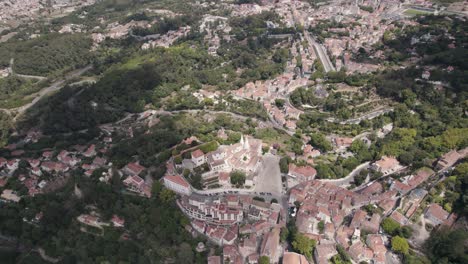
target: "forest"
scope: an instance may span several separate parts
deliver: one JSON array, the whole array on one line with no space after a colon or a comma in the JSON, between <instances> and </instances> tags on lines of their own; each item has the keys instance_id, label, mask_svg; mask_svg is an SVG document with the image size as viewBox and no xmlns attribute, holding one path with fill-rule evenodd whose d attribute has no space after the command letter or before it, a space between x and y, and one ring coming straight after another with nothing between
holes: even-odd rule
<instances>
[{"instance_id":1,"label":"forest","mask_svg":"<svg viewBox=\"0 0 468 264\"><path fill-rule=\"evenodd\" d=\"M14 59L13 71L19 74L43 76L47 76L58 71L69 70L84 66L90 63L92 57L90 50L92 42L86 35L80 34L75 34L71 35L67 34L48 34L34 39L26 40L14 40L0 44L0 66L7 67L10 62L10 58Z\"/></svg>"}]
</instances>

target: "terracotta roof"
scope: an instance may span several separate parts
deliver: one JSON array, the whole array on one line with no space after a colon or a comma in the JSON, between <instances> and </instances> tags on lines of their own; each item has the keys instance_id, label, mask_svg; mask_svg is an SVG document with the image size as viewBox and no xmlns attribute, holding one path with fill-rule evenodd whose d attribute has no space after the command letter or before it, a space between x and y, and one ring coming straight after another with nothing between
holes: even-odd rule
<instances>
[{"instance_id":1,"label":"terracotta roof","mask_svg":"<svg viewBox=\"0 0 468 264\"><path fill-rule=\"evenodd\" d=\"M381 169L382 171L386 171L391 169L399 165L399 162L393 157L383 156L380 160L375 162Z\"/></svg>"},{"instance_id":2,"label":"terracotta roof","mask_svg":"<svg viewBox=\"0 0 468 264\"><path fill-rule=\"evenodd\" d=\"M207 264L221 264L221 257L219 256L212 256L208 257L208 259Z\"/></svg>"},{"instance_id":3,"label":"terracotta roof","mask_svg":"<svg viewBox=\"0 0 468 264\"><path fill-rule=\"evenodd\" d=\"M296 166L295 164L291 163L289 165L289 173L295 174L296 175L300 175L307 178L314 178L317 173L317 172L313 167L309 166Z\"/></svg>"},{"instance_id":4,"label":"terracotta roof","mask_svg":"<svg viewBox=\"0 0 468 264\"><path fill-rule=\"evenodd\" d=\"M284 252L283 259L283 264L309 264L305 256L294 252Z\"/></svg>"},{"instance_id":5,"label":"terracotta roof","mask_svg":"<svg viewBox=\"0 0 468 264\"><path fill-rule=\"evenodd\" d=\"M166 179L172 182L180 185L189 189L190 185L182 176L176 175L168 175L163 178Z\"/></svg>"},{"instance_id":6,"label":"terracotta roof","mask_svg":"<svg viewBox=\"0 0 468 264\"><path fill-rule=\"evenodd\" d=\"M442 222L446 220L448 218L449 214L448 212L443 209L440 205L434 203L428 206L426 213L427 214L431 215L431 216L436 218Z\"/></svg>"},{"instance_id":7,"label":"terracotta roof","mask_svg":"<svg viewBox=\"0 0 468 264\"><path fill-rule=\"evenodd\" d=\"M142 166L137 163L130 163L126 165L126 168L131 171L135 174L139 175L142 171L146 169L146 168Z\"/></svg>"},{"instance_id":8,"label":"terracotta roof","mask_svg":"<svg viewBox=\"0 0 468 264\"><path fill-rule=\"evenodd\" d=\"M198 158L204 156L203 150L202 152L200 149L198 149L194 151L191 153L192 158Z\"/></svg>"},{"instance_id":9,"label":"terracotta roof","mask_svg":"<svg viewBox=\"0 0 468 264\"><path fill-rule=\"evenodd\" d=\"M328 264L328 259L337 254L337 252L334 244L320 244L322 245L317 245L315 249L315 256L317 260L318 264Z\"/></svg>"},{"instance_id":10,"label":"terracotta roof","mask_svg":"<svg viewBox=\"0 0 468 264\"><path fill-rule=\"evenodd\" d=\"M397 222L401 225L406 225L408 221L408 219L400 213L397 211L393 211L391 215L390 214L390 218L391 218Z\"/></svg>"},{"instance_id":11,"label":"terracotta roof","mask_svg":"<svg viewBox=\"0 0 468 264\"><path fill-rule=\"evenodd\" d=\"M334 139L335 143L338 147L345 146L350 146L352 144L353 140L353 138L343 137L339 137Z\"/></svg>"}]
</instances>

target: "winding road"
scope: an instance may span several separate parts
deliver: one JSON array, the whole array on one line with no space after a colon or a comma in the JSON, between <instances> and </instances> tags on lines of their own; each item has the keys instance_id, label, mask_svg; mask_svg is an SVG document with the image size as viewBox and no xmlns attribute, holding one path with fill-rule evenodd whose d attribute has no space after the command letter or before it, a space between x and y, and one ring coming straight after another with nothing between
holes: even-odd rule
<instances>
[{"instance_id":1,"label":"winding road","mask_svg":"<svg viewBox=\"0 0 468 264\"><path fill-rule=\"evenodd\" d=\"M33 106L45 96L50 93L57 91L61 89L65 86L66 81L74 78L80 76L92 68L92 65L89 65L83 68L78 69L69 73L63 78L54 82L49 86L30 96L36 96L31 102L20 107L8 109L0 108L0 111L4 111L13 116L14 116L13 121L15 121L28 109Z\"/></svg>"}]
</instances>

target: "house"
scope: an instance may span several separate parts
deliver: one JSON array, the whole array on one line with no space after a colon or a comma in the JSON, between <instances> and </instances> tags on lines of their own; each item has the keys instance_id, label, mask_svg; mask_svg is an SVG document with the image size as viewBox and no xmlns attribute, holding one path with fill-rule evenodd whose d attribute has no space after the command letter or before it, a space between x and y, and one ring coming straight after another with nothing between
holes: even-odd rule
<instances>
[{"instance_id":1,"label":"house","mask_svg":"<svg viewBox=\"0 0 468 264\"><path fill-rule=\"evenodd\" d=\"M296 179L300 182L304 182L306 181L313 180L318 172L312 167L307 165L308 166L296 166L295 164L291 163L289 165L289 169L288 176L289 176Z\"/></svg>"},{"instance_id":2,"label":"house","mask_svg":"<svg viewBox=\"0 0 468 264\"><path fill-rule=\"evenodd\" d=\"M435 225L439 225L443 223L444 221L448 219L449 215L449 213L443 209L440 205L434 203L430 205L429 205L426 210L425 213L425 217L429 220Z\"/></svg>"},{"instance_id":3,"label":"house","mask_svg":"<svg viewBox=\"0 0 468 264\"><path fill-rule=\"evenodd\" d=\"M199 196L193 195L188 196L183 196L177 203L180 209L187 215L191 218L198 220L203 221L208 224L221 225L226 226L230 226L235 223L242 221L243 217L243 211L238 208L230 207L224 202L214 201ZM221 239L224 234L223 234L218 238Z\"/></svg>"},{"instance_id":4,"label":"house","mask_svg":"<svg viewBox=\"0 0 468 264\"><path fill-rule=\"evenodd\" d=\"M68 170L69 168L68 166L62 163L48 161L41 163L41 169L47 172L53 172L51 171L60 172L64 172Z\"/></svg>"},{"instance_id":5,"label":"house","mask_svg":"<svg viewBox=\"0 0 468 264\"><path fill-rule=\"evenodd\" d=\"M345 149L351 146L352 142L353 142L353 138L345 137L337 137L333 139L336 147L341 150Z\"/></svg>"},{"instance_id":6,"label":"house","mask_svg":"<svg viewBox=\"0 0 468 264\"><path fill-rule=\"evenodd\" d=\"M51 159L53 156L53 152L51 151L45 151L42 153L42 157L45 159Z\"/></svg>"},{"instance_id":7,"label":"house","mask_svg":"<svg viewBox=\"0 0 468 264\"><path fill-rule=\"evenodd\" d=\"M165 187L179 194L186 195L190 195L192 192L190 184L181 176L179 175L168 175L164 177L164 183Z\"/></svg>"},{"instance_id":8,"label":"house","mask_svg":"<svg viewBox=\"0 0 468 264\"><path fill-rule=\"evenodd\" d=\"M125 220L121 218L116 215L113 215L111 219L111 221L115 228L116 227L124 227L125 221Z\"/></svg>"},{"instance_id":9,"label":"house","mask_svg":"<svg viewBox=\"0 0 468 264\"><path fill-rule=\"evenodd\" d=\"M271 262L276 263L279 257L278 254L277 256L278 251L280 228L275 227L272 231L264 235L264 236L261 247L260 255L269 257Z\"/></svg>"},{"instance_id":10,"label":"house","mask_svg":"<svg viewBox=\"0 0 468 264\"><path fill-rule=\"evenodd\" d=\"M34 168L39 166L40 164L40 160L38 159L29 159L28 161L31 167Z\"/></svg>"},{"instance_id":11,"label":"house","mask_svg":"<svg viewBox=\"0 0 468 264\"><path fill-rule=\"evenodd\" d=\"M379 229L380 220L381 218L379 214L375 213L370 218L365 211L359 209L354 215L350 224L351 229L352 228L358 228L362 230L365 230L371 233L377 233Z\"/></svg>"},{"instance_id":12,"label":"house","mask_svg":"<svg viewBox=\"0 0 468 264\"><path fill-rule=\"evenodd\" d=\"M372 170L373 169L382 173L386 175L393 173L403 168L398 161L398 160L393 157L383 156L380 160L376 161L372 166Z\"/></svg>"},{"instance_id":13,"label":"house","mask_svg":"<svg viewBox=\"0 0 468 264\"><path fill-rule=\"evenodd\" d=\"M243 240L239 245L239 250L242 256L245 257L246 257L254 253L256 253L257 249L257 235L253 233L243 239Z\"/></svg>"},{"instance_id":14,"label":"house","mask_svg":"<svg viewBox=\"0 0 468 264\"><path fill-rule=\"evenodd\" d=\"M362 261L366 261L366 262L370 261L373 257L374 255L372 250L364 245L361 241L358 240L358 241L354 243L349 247L348 252L350 256L354 261L358 263Z\"/></svg>"},{"instance_id":15,"label":"house","mask_svg":"<svg viewBox=\"0 0 468 264\"><path fill-rule=\"evenodd\" d=\"M31 173L37 176L41 176L42 175L42 171L37 167L33 167L31 170Z\"/></svg>"},{"instance_id":16,"label":"house","mask_svg":"<svg viewBox=\"0 0 468 264\"><path fill-rule=\"evenodd\" d=\"M404 226L404 225L408 224L408 219L403 215L399 212L395 210L395 212L394 210L390 216L390 218L394 220L400 224L400 225Z\"/></svg>"},{"instance_id":17,"label":"house","mask_svg":"<svg viewBox=\"0 0 468 264\"><path fill-rule=\"evenodd\" d=\"M6 165L7 164L7 160L5 158L1 157L0 158L0 167L2 167Z\"/></svg>"},{"instance_id":18,"label":"house","mask_svg":"<svg viewBox=\"0 0 468 264\"><path fill-rule=\"evenodd\" d=\"M320 244L315 247L314 258L316 264L329 264L328 260L332 257L338 253L336 250L335 244Z\"/></svg>"},{"instance_id":19,"label":"house","mask_svg":"<svg viewBox=\"0 0 468 264\"><path fill-rule=\"evenodd\" d=\"M400 180L393 180L393 181L390 187L390 190L395 190L399 192L400 194L404 194L408 193L411 189L412 188L408 185L399 181Z\"/></svg>"},{"instance_id":20,"label":"house","mask_svg":"<svg viewBox=\"0 0 468 264\"><path fill-rule=\"evenodd\" d=\"M146 185L145 181L140 177L136 175L132 176L130 176L123 181L124 185L126 186L128 190L138 193L147 197L151 197L151 193L150 186Z\"/></svg>"},{"instance_id":21,"label":"house","mask_svg":"<svg viewBox=\"0 0 468 264\"><path fill-rule=\"evenodd\" d=\"M468 147L464 149L459 151L453 150L443 155L439 160L436 165L436 170L441 170L446 169L452 166L459 160L464 157L468 154Z\"/></svg>"},{"instance_id":22,"label":"house","mask_svg":"<svg viewBox=\"0 0 468 264\"><path fill-rule=\"evenodd\" d=\"M93 226L93 227L102 228L102 226L107 226L110 224L101 221L97 216L87 214L83 214L79 216L78 215L77 220L80 222L86 225Z\"/></svg>"},{"instance_id":23,"label":"house","mask_svg":"<svg viewBox=\"0 0 468 264\"><path fill-rule=\"evenodd\" d=\"M69 154L68 151L64 150L63 150L57 155L57 159L62 162L64 162L64 161L68 155Z\"/></svg>"},{"instance_id":24,"label":"house","mask_svg":"<svg viewBox=\"0 0 468 264\"><path fill-rule=\"evenodd\" d=\"M222 264L221 259L221 257L219 256L210 256L209 258L208 256L207 264Z\"/></svg>"},{"instance_id":25,"label":"house","mask_svg":"<svg viewBox=\"0 0 468 264\"><path fill-rule=\"evenodd\" d=\"M223 248L223 263L242 263L242 261L240 253L238 251L236 246L230 245L225 245Z\"/></svg>"},{"instance_id":26,"label":"house","mask_svg":"<svg viewBox=\"0 0 468 264\"><path fill-rule=\"evenodd\" d=\"M219 175L218 180L220 185L229 185L230 183L230 174L226 172L220 172Z\"/></svg>"},{"instance_id":27,"label":"house","mask_svg":"<svg viewBox=\"0 0 468 264\"><path fill-rule=\"evenodd\" d=\"M206 226L207 226L203 221L195 220L190 222L192 223L191 224L194 229L200 233L204 234L205 232Z\"/></svg>"},{"instance_id":28,"label":"house","mask_svg":"<svg viewBox=\"0 0 468 264\"><path fill-rule=\"evenodd\" d=\"M0 180L0 188L4 187L7 183L8 182L8 178L4 177L1 177Z\"/></svg>"},{"instance_id":29,"label":"house","mask_svg":"<svg viewBox=\"0 0 468 264\"><path fill-rule=\"evenodd\" d=\"M5 189L0 196L0 198L6 201L18 202L22 199L12 190L10 189Z\"/></svg>"},{"instance_id":30,"label":"house","mask_svg":"<svg viewBox=\"0 0 468 264\"><path fill-rule=\"evenodd\" d=\"M104 158L99 157L95 157L92 163L92 164L97 166L98 167L102 167L106 165L107 160Z\"/></svg>"},{"instance_id":31,"label":"house","mask_svg":"<svg viewBox=\"0 0 468 264\"><path fill-rule=\"evenodd\" d=\"M369 234L366 239L366 243L368 246L373 252L373 263L376 264L385 264L386 262L386 258L385 256L387 252L387 248L386 248L384 243L384 239L382 235L374 234Z\"/></svg>"},{"instance_id":32,"label":"house","mask_svg":"<svg viewBox=\"0 0 468 264\"><path fill-rule=\"evenodd\" d=\"M191 153L191 159L195 166L196 167L200 166L206 162L205 158L205 154L199 148Z\"/></svg>"},{"instance_id":33,"label":"house","mask_svg":"<svg viewBox=\"0 0 468 264\"><path fill-rule=\"evenodd\" d=\"M305 256L294 252L284 252L283 257L283 264L309 264Z\"/></svg>"},{"instance_id":34,"label":"house","mask_svg":"<svg viewBox=\"0 0 468 264\"><path fill-rule=\"evenodd\" d=\"M247 263L250 264L258 264L259 255L257 253L253 253L247 257Z\"/></svg>"},{"instance_id":35,"label":"house","mask_svg":"<svg viewBox=\"0 0 468 264\"><path fill-rule=\"evenodd\" d=\"M123 170L124 172L130 175L138 175L142 173L146 168L137 163L130 163L126 165Z\"/></svg>"},{"instance_id":36,"label":"house","mask_svg":"<svg viewBox=\"0 0 468 264\"><path fill-rule=\"evenodd\" d=\"M14 172L17 168L18 170L19 163L19 159L12 159L14 160L9 160L6 165L8 170L11 172Z\"/></svg>"},{"instance_id":37,"label":"house","mask_svg":"<svg viewBox=\"0 0 468 264\"><path fill-rule=\"evenodd\" d=\"M426 70L426 71L423 72L421 76L422 78L423 79L428 80L429 79L431 74L430 73L430 72Z\"/></svg>"},{"instance_id":38,"label":"house","mask_svg":"<svg viewBox=\"0 0 468 264\"><path fill-rule=\"evenodd\" d=\"M93 144L89 146L87 150L83 153L83 156L87 157L91 157L96 155L95 145Z\"/></svg>"}]
</instances>

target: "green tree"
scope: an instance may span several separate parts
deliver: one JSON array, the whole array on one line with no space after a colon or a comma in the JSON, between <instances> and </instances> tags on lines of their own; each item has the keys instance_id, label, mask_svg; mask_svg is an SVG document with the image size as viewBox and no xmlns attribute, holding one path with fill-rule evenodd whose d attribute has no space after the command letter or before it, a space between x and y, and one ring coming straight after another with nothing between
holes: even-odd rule
<instances>
[{"instance_id":1,"label":"green tree","mask_svg":"<svg viewBox=\"0 0 468 264\"><path fill-rule=\"evenodd\" d=\"M318 228L320 233L323 233L325 228L325 224L323 220L318 223Z\"/></svg>"},{"instance_id":2,"label":"green tree","mask_svg":"<svg viewBox=\"0 0 468 264\"><path fill-rule=\"evenodd\" d=\"M240 171L234 171L230 173L230 178L231 184L238 186L242 186L245 183L246 177L245 173L244 173Z\"/></svg>"},{"instance_id":3,"label":"green tree","mask_svg":"<svg viewBox=\"0 0 468 264\"><path fill-rule=\"evenodd\" d=\"M160 192L159 197L163 202L168 203L176 199L176 194L172 191L168 189L164 189Z\"/></svg>"},{"instance_id":4,"label":"green tree","mask_svg":"<svg viewBox=\"0 0 468 264\"><path fill-rule=\"evenodd\" d=\"M275 99L275 105L279 108L283 108L285 103L285 100L283 99Z\"/></svg>"},{"instance_id":5,"label":"green tree","mask_svg":"<svg viewBox=\"0 0 468 264\"><path fill-rule=\"evenodd\" d=\"M288 173L289 171L289 163L291 162L290 157L282 157L280 160L279 164L281 173Z\"/></svg>"},{"instance_id":6,"label":"green tree","mask_svg":"<svg viewBox=\"0 0 468 264\"><path fill-rule=\"evenodd\" d=\"M381 225L385 232L391 235L394 235L398 231L400 227L399 223L394 220L390 218L386 218L382 221Z\"/></svg>"},{"instance_id":7,"label":"green tree","mask_svg":"<svg viewBox=\"0 0 468 264\"><path fill-rule=\"evenodd\" d=\"M393 251L398 252L403 254L407 254L409 250L409 245L406 239L399 236L394 236L391 241L392 249Z\"/></svg>"},{"instance_id":8,"label":"green tree","mask_svg":"<svg viewBox=\"0 0 468 264\"><path fill-rule=\"evenodd\" d=\"M408 239L412 236L413 230L410 226L404 226L402 227L401 227L399 231L399 235L407 239Z\"/></svg>"},{"instance_id":9,"label":"green tree","mask_svg":"<svg viewBox=\"0 0 468 264\"><path fill-rule=\"evenodd\" d=\"M261 264L270 264L270 260L268 256L261 256L259 259L258 263Z\"/></svg>"},{"instance_id":10,"label":"green tree","mask_svg":"<svg viewBox=\"0 0 468 264\"><path fill-rule=\"evenodd\" d=\"M186 243L182 243L178 251L177 256L178 263L193 263L194 254L190 244Z\"/></svg>"},{"instance_id":11,"label":"green tree","mask_svg":"<svg viewBox=\"0 0 468 264\"><path fill-rule=\"evenodd\" d=\"M282 243L286 241L289 235L289 229L286 227L282 227L281 229L280 236L280 240Z\"/></svg>"},{"instance_id":12,"label":"green tree","mask_svg":"<svg viewBox=\"0 0 468 264\"><path fill-rule=\"evenodd\" d=\"M429 259L434 263L445 263L449 264L462 263L468 263L468 256L466 242L468 238L468 232L463 229L459 229L451 230L445 226L440 228L432 231L430 237L426 241L424 245L424 250Z\"/></svg>"},{"instance_id":13,"label":"green tree","mask_svg":"<svg viewBox=\"0 0 468 264\"><path fill-rule=\"evenodd\" d=\"M310 144L318 149L323 152L331 151L333 148L330 142L326 139L324 135L319 133L314 133L309 136L311 137Z\"/></svg>"},{"instance_id":14,"label":"green tree","mask_svg":"<svg viewBox=\"0 0 468 264\"><path fill-rule=\"evenodd\" d=\"M297 233L294 238L294 239L292 243L293 249L297 252L304 255L309 259L311 259L313 250L314 249L316 245L316 241L307 237L303 234Z\"/></svg>"}]
</instances>

